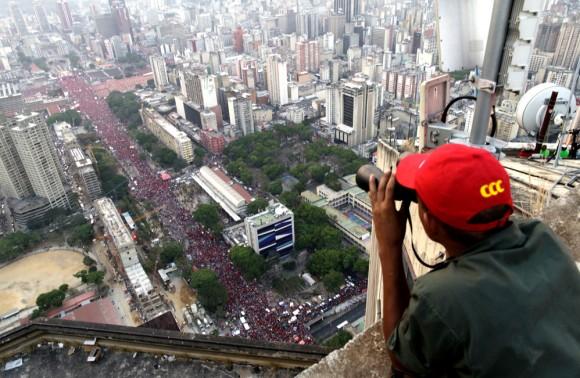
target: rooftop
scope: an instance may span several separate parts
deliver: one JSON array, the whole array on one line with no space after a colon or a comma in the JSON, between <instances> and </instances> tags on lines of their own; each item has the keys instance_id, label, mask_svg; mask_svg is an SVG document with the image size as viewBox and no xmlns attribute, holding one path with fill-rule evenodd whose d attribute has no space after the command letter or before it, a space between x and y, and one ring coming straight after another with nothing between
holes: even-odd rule
<instances>
[{"instance_id":1,"label":"rooftop","mask_svg":"<svg viewBox=\"0 0 580 378\"><path fill-rule=\"evenodd\" d=\"M278 204L271 205L264 211L260 213L254 215L245 219L248 223L252 223L252 225L257 226L268 225L274 222L278 219L282 217L292 216L292 211L280 203L276 203Z\"/></svg>"}]
</instances>

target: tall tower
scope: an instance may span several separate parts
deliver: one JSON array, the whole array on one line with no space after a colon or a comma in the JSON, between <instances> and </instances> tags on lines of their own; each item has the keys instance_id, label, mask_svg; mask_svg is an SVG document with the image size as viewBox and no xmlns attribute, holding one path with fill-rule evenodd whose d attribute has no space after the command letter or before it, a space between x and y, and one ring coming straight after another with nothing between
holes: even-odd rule
<instances>
[{"instance_id":1,"label":"tall tower","mask_svg":"<svg viewBox=\"0 0 580 378\"><path fill-rule=\"evenodd\" d=\"M131 42L133 37L131 23L129 13L124 0L109 0L110 9L116 24L119 32L123 38L124 41L128 43Z\"/></svg>"},{"instance_id":2,"label":"tall tower","mask_svg":"<svg viewBox=\"0 0 580 378\"><path fill-rule=\"evenodd\" d=\"M379 96L377 84L362 78L355 78L341 86L340 94L340 122L335 132L335 139L350 146L360 145L374 138L376 133L376 128L374 124L374 115L377 108L377 100Z\"/></svg>"},{"instance_id":3,"label":"tall tower","mask_svg":"<svg viewBox=\"0 0 580 378\"><path fill-rule=\"evenodd\" d=\"M73 25L72 17L68 3L66 0L58 0L57 3L58 13L62 26L64 30L68 31L72 30L72 23Z\"/></svg>"},{"instance_id":4,"label":"tall tower","mask_svg":"<svg viewBox=\"0 0 580 378\"><path fill-rule=\"evenodd\" d=\"M0 191L5 197L21 199L33 195L32 187L14 144L11 137L8 126L0 125Z\"/></svg>"},{"instance_id":5,"label":"tall tower","mask_svg":"<svg viewBox=\"0 0 580 378\"><path fill-rule=\"evenodd\" d=\"M31 113L26 115L19 115L10 120L11 125L10 134L28 178L36 195L47 199L51 208L64 207L70 207L67 195L63 184L55 147L51 144L51 139L48 128L43 118L37 113Z\"/></svg>"},{"instance_id":6,"label":"tall tower","mask_svg":"<svg viewBox=\"0 0 580 378\"><path fill-rule=\"evenodd\" d=\"M164 89L169 83L165 61L163 57L158 55L150 56L150 63L154 78L156 89L160 90Z\"/></svg>"},{"instance_id":7,"label":"tall tower","mask_svg":"<svg viewBox=\"0 0 580 378\"><path fill-rule=\"evenodd\" d=\"M16 27L18 34L23 35L28 34L28 31L25 20L22 13L20 8L17 2L11 1L9 5L11 16Z\"/></svg>"},{"instance_id":8,"label":"tall tower","mask_svg":"<svg viewBox=\"0 0 580 378\"><path fill-rule=\"evenodd\" d=\"M231 124L235 125L242 133L244 136L255 132L254 122L253 117L252 104L250 99L248 95L239 95L241 96L232 97L228 99L229 104L230 118Z\"/></svg>"},{"instance_id":9,"label":"tall tower","mask_svg":"<svg viewBox=\"0 0 580 378\"><path fill-rule=\"evenodd\" d=\"M274 105L284 105L288 103L288 93L287 70L287 63L277 54L272 54L268 56L266 65L267 87L270 94L270 102Z\"/></svg>"},{"instance_id":10,"label":"tall tower","mask_svg":"<svg viewBox=\"0 0 580 378\"><path fill-rule=\"evenodd\" d=\"M50 32L51 30L50 24L47 17L46 12L43 6L40 2L36 1L33 4L34 11L38 24L40 28L40 31L45 32Z\"/></svg>"},{"instance_id":11,"label":"tall tower","mask_svg":"<svg viewBox=\"0 0 580 378\"><path fill-rule=\"evenodd\" d=\"M562 67L569 69L574 69L575 66L580 55L580 23L564 22L562 25L553 58L552 65Z\"/></svg>"}]
</instances>

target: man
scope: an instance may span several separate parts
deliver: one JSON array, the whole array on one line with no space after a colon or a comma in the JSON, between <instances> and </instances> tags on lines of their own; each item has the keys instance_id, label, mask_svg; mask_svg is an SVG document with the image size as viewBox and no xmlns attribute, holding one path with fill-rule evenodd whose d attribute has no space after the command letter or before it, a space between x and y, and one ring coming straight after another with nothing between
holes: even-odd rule
<instances>
[{"instance_id":1,"label":"man","mask_svg":"<svg viewBox=\"0 0 580 378\"><path fill-rule=\"evenodd\" d=\"M386 172L377 185L372 177L370 192L383 277L383 329L393 367L410 375L423 376L533 377L580 377L580 275L566 248L548 228L537 220L516 223L509 220L513 207L508 174L494 156L482 149L449 143L426 154L416 154L403 158L398 165L396 175ZM409 204L404 202L397 211L394 198L395 183L416 191L419 217L427 236L445 247L446 261L416 281L410 293L403 269L402 250Z\"/></svg>"}]
</instances>

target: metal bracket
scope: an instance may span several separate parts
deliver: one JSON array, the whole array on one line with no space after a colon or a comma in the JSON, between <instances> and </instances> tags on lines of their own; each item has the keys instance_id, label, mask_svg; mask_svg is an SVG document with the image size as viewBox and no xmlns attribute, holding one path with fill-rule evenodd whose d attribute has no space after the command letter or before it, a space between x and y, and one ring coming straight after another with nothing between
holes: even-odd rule
<instances>
[{"instance_id":1,"label":"metal bracket","mask_svg":"<svg viewBox=\"0 0 580 378\"><path fill-rule=\"evenodd\" d=\"M496 89L497 83L493 81L485 79L479 78L481 77L476 76L474 72L471 72L468 79L471 84L478 90L486 92L492 94L494 94Z\"/></svg>"}]
</instances>

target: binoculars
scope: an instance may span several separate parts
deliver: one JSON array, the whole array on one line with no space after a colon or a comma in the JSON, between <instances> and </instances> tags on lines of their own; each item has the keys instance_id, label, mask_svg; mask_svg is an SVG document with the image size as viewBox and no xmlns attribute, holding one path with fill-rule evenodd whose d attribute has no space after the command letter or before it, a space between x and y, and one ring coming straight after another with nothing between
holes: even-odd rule
<instances>
[{"instance_id":1,"label":"binoculars","mask_svg":"<svg viewBox=\"0 0 580 378\"><path fill-rule=\"evenodd\" d=\"M362 189L367 192L370 190L370 176L373 175L374 176L375 184L378 187L379 180L384 174L380 169L373 165L369 164L365 164L359 168L356 174L356 184ZM395 200L400 201L417 202L417 198L415 190L409 188L402 185L397 181L396 182L394 193Z\"/></svg>"}]
</instances>

